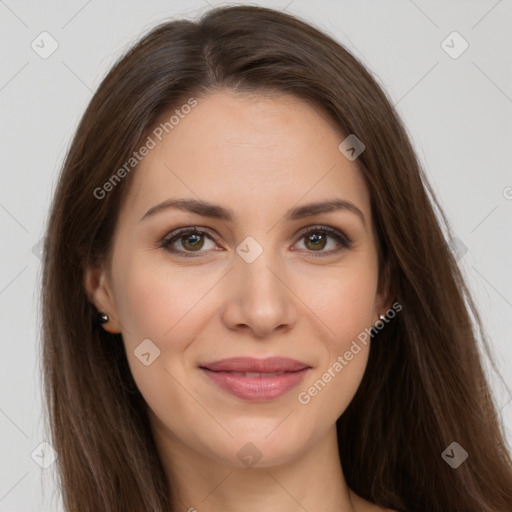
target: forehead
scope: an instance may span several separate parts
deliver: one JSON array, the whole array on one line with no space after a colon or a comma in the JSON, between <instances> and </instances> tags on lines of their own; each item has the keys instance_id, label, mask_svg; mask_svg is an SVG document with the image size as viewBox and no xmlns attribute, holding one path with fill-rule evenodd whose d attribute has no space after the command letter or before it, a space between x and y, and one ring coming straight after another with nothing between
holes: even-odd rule
<instances>
[{"instance_id":1,"label":"forehead","mask_svg":"<svg viewBox=\"0 0 512 512\"><path fill-rule=\"evenodd\" d=\"M282 206L286 208L301 201L308 202L339 197L356 202L362 210L369 209L369 197L363 177L356 163L345 158L338 148L345 136L330 116L320 106L291 95L242 94L230 92L216 92L195 99L198 103L192 108L181 109L178 105L160 118L149 135L155 144L137 167L127 199L131 209L143 214L142 209L170 198L194 197L231 205L238 204L241 209L251 206L248 212L254 215L258 209Z\"/></svg>"}]
</instances>

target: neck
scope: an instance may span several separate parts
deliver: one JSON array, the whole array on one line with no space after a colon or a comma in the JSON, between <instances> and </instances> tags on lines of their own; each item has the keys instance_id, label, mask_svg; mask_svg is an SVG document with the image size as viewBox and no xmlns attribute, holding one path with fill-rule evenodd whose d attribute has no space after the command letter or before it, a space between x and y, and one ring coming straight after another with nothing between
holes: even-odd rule
<instances>
[{"instance_id":1,"label":"neck","mask_svg":"<svg viewBox=\"0 0 512 512\"><path fill-rule=\"evenodd\" d=\"M154 429L156 443L173 492L177 511L217 512L221 510L225 512L238 511L243 508L244 512L259 512L263 510L278 510L282 512L301 512L315 510L326 512L354 512L353 495L346 484L339 459L335 425L313 445L285 463L266 467L257 467L249 468L232 466L206 456L185 445L171 435L168 430L163 431L160 426Z\"/></svg>"}]
</instances>

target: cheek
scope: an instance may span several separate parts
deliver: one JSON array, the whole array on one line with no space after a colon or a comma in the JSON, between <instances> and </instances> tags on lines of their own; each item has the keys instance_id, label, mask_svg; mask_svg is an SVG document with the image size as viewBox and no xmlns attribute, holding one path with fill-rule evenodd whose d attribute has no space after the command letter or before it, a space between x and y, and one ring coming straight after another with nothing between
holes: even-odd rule
<instances>
[{"instance_id":1,"label":"cheek","mask_svg":"<svg viewBox=\"0 0 512 512\"><path fill-rule=\"evenodd\" d=\"M377 268L373 257L369 255L368 259L361 257L352 265L348 265L338 271L336 279L316 281L323 286L315 289L320 290L316 295L310 297L311 308L328 328L328 338L323 344L323 354L318 366L298 392L297 401L313 417L321 417L326 424L332 424L343 413L355 394L365 372L370 346L370 328L375 320L375 305L377 280Z\"/></svg>"},{"instance_id":2,"label":"cheek","mask_svg":"<svg viewBox=\"0 0 512 512\"><path fill-rule=\"evenodd\" d=\"M346 351L353 340L366 328L371 326L375 320L375 306L378 274L376 262L373 253L361 252L347 259L342 266L333 269L329 272L314 270L301 272L301 278L294 290L308 308L321 320L330 341L325 343L331 358Z\"/></svg>"},{"instance_id":3,"label":"cheek","mask_svg":"<svg viewBox=\"0 0 512 512\"><path fill-rule=\"evenodd\" d=\"M194 402L186 390L187 374L183 362L186 349L197 335L195 317L204 313L198 305L199 301L211 285L207 282L199 280L199 284L185 272L169 271L167 265L155 262L158 258L149 258L142 254L124 262L118 269L118 286L116 300L116 306L123 329L123 339L130 369L137 386L153 414L175 433L183 430L180 436L185 436L194 414L199 414L194 409ZM149 357L143 355L149 353Z\"/></svg>"},{"instance_id":4,"label":"cheek","mask_svg":"<svg viewBox=\"0 0 512 512\"><path fill-rule=\"evenodd\" d=\"M171 340L176 343L185 326L190 325L191 320L201 309L201 301L218 279L214 272L205 273L191 268L181 270L165 260L165 255L158 255L142 252L125 261L119 268L116 295L116 305L119 317L126 333L125 340L131 345L147 338L154 340L158 344L167 344Z\"/></svg>"},{"instance_id":5,"label":"cheek","mask_svg":"<svg viewBox=\"0 0 512 512\"><path fill-rule=\"evenodd\" d=\"M338 353L347 350L352 341L366 328L371 326L375 318L374 306L375 308L376 279L369 268L359 273L353 272L347 276L337 293L336 310L332 312L336 339L335 343Z\"/></svg>"},{"instance_id":6,"label":"cheek","mask_svg":"<svg viewBox=\"0 0 512 512\"><path fill-rule=\"evenodd\" d=\"M310 418L315 418L317 425L316 429L321 428L326 428L334 424L346 409L353 398L363 378L369 354L369 345L357 343L347 350L342 352L331 359L328 365L318 369L314 376L300 391L297 397L298 407L302 409L302 414Z\"/></svg>"},{"instance_id":7,"label":"cheek","mask_svg":"<svg viewBox=\"0 0 512 512\"><path fill-rule=\"evenodd\" d=\"M147 250L119 258L114 276L117 312L122 326L124 344L131 372L140 391L152 409L156 411L165 411L171 402L175 411L180 411L185 414L193 401L181 385L187 381L189 368L187 364L188 349L194 347L194 340L199 338L208 319L208 293L223 275L223 271L201 270L190 267L182 271L155 253ZM140 357L149 352L149 356Z\"/></svg>"}]
</instances>

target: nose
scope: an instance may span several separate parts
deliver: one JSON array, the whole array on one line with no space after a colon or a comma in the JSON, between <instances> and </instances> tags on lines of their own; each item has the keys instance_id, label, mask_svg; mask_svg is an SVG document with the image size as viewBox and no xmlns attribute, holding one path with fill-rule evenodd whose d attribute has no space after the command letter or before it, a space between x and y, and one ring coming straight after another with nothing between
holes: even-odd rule
<instances>
[{"instance_id":1,"label":"nose","mask_svg":"<svg viewBox=\"0 0 512 512\"><path fill-rule=\"evenodd\" d=\"M249 263L238 257L234 263L235 268L229 273L228 295L222 315L224 323L229 329L248 333L257 338L265 338L271 336L274 331L286 332L294 326L297 320L296 299L290 286L287 282L286 272L276 259L269 255L270 251L264 251L255 261Z\"/></svg>"}]
</instances>

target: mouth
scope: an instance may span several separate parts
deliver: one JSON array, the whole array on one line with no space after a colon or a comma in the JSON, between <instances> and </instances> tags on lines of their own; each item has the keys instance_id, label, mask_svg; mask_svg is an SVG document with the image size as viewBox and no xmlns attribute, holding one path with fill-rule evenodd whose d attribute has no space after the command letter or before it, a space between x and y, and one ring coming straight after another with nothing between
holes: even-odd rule
<instances>
[{"instance_id":1,"label":"mouth","mask_svg":"<svg viewBox=\"0 0 512 512\"><path fill-rule=\"evenodd\" d=\"M311 368L308 364L290 358L274 357L263 359L236 357L198 365L205 375L224 391L244 400L253 401L266 401L278 398L297 386L303 379L305 375Z\"/></svg>"}]
</instances>

